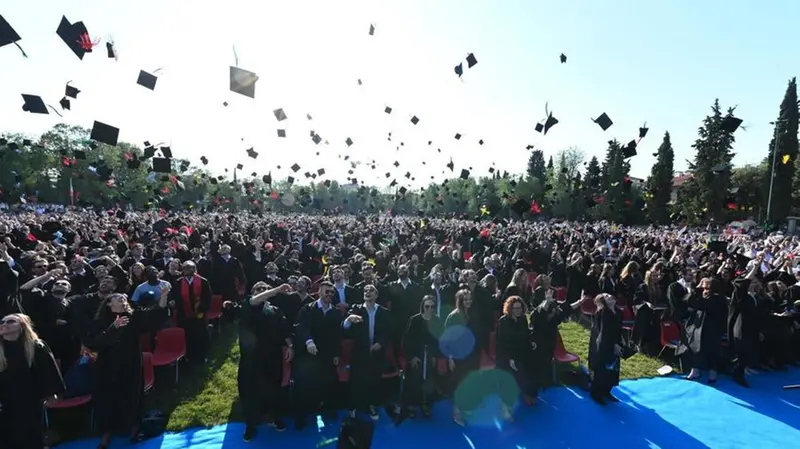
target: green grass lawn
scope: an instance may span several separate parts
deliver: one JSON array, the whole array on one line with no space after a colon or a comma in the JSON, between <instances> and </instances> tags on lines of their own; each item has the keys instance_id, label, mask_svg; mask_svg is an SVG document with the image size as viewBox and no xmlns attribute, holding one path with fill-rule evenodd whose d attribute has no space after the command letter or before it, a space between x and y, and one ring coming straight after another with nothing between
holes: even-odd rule
<instances>
[{"instance_id":1,"label":"green grass lawn","mask_svg":"<svg viewBox=\"0 0 800 449\"><path fill-rule=\"evenodd\" d=\"M167 367L157 372L156 390L151 394L146 403L147 407L161 410L170 416L168 429L175 431L197 426L206 427L241 420L241 411L238 403L237 374L239 351L235 324L226 324L219 335L215 334L208 364L201 367L191 367L181 366L180 381L176 389L173 384L174 371ZM561 333L566 349L580 356L583 364L587 362L589 331L579 323L569 322L561 325ZM620 375L624 378L636 378L657 376L656 370L667 363L644 355L637 354L622 363Z\"/></svg>"}]
</instances>

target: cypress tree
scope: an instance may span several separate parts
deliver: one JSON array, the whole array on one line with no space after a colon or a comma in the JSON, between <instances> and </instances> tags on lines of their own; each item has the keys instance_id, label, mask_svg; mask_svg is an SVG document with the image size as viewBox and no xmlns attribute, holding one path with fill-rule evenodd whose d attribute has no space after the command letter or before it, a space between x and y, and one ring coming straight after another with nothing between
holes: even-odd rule
<instances>
[{"instance_id":1,"label":"cypress tree","mask_svg":"<svg viewBox=\"0 0 800 449\"><path fill-rule=\"evenodd\" d=\"M669 132L665 132L662 143L657 150L657 162L652 166L650 176L647 181L646 186L646 201L648 212L648 217L653 221L657 223L667 223L669 219L669 211L667 206L671 199L672 187L672 182L674 175L674 152L671 144Z\"/></svg>"},{"instance_id":2,"label":"cypress tree","mask_svg":"<svg viewBox=\"0 0 800 449\"><path fill-rule=\"evenodd\" d=\"M793 183L796 171L795 166L798 153L798 100L796 79L792 78L789 82L781 105L767 153L766 164L768 168L765 174L762 190L765 194L764 202L765 210L769 200L770 185L772 172L769 168L775 161L770 216L766 218L771 223L781 222L790 213L793 201ZM773 155L776 148L776 135L777 137L777 150L776 159Z\"/></svg>"}]
</instances>

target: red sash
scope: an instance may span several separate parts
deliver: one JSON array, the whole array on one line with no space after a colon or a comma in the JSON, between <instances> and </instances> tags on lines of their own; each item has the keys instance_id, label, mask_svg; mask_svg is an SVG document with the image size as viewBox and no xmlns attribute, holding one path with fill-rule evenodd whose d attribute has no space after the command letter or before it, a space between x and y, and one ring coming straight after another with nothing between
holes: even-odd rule
<instances>
[{"instance_id":1,"label":"red sash","mask_svg":"<svg viewBox=\"0 0 800 449\"><path fill-rule=\"evenodd\" d=\"M196 306L200 303L202 291L202 280L199 275L194 275L191 287L192 287L194 295L194 304L191 300L189 289L189 283L185 277L181 279L181 297L184 314L187 318L195 317L197 315Z\"/></svg>"}]
</instances>

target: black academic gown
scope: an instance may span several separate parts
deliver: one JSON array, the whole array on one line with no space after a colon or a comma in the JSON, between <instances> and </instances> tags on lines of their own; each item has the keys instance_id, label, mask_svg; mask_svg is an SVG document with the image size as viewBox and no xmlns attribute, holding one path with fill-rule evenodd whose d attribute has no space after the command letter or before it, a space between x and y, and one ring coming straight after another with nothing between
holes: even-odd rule
<instances>
[{"instance_id":1,"label":"black academic gown","mask_svg":"<svg viewBox=\"0 0 800 449\"><path fill-rule=\"evenodd\" d=\"M377 405L379 401L380 385L382 375L387 364L386 351L387 346L391 341L392 323L389 310L379 305L375 304L373 335L371 340L369 331L370 323L370 318L366 304L354 304L344 316L355 315L362 317L362 323L351 324L344 334L344 338L352 338L353 342L348 386L351 409L362 409L370 405ZM372 352L371 345L377 342L381 348Z\"/></svg>"},{"instance_id":2,"label":"black academic gown","mask_svg":"<svg viewBox=\"0 0 800 449\"><path fill-rule=\"evenodd\" d=\"M602 398L609 394L612 388L619 384L620 358L615 354L614 345L622 345L622 315L620 310L612 311L606 308L601 308L597 313L593 322L589 344L588 359L590 368L594 373L592 384L592 394Z\"/></svg>"},{"instance_id":3,"label":"black academic gown","mask_svg":"<svg viewBox=\"0 0 800 449\"><path fill-rule=\"evenodd\" d=\"M142 353L140 345L140 334L147 332L152 332L161 327L169 316L167 308L136 309L132 314L122 314L130 318L128 325L118 328L111 326L117 315L104 310L92 324L92 329L86 338L85 345L90 349L97 352L97 357L92 364L93 403L97 429L102 433L130 434L131 430L140 424L143 408L143 384Z\"/></svg>"},{"instance_id":4,"label":"black academic gown","mask_svg":"<svg viewBox=\"0 0 800 449\"><path fill-rule=\"evenodd\" d=\"M689 351L692 356L690 361L692 368L716 370L720 358L722 338L726 331L727 311L727 300L723 295L713 294L708 299L695 295L688 299L689 317L685 325L681 345L676 353L679 355Z\"/></svg>"},{"instance_id":5,"label":"black academic gown","mask_svg":"<svg viewBox=\"0 0 800 449\"><path fill-rule=\"evenodd\" d=\"M403 350L406 361L406 366L404 390L404 405L413 406L425 404L437 386L438 380L437 357L442 357L439 348L439 338L443 331L443 322L434 315L430 320L425 320L421 314L416 314L409 319L403 337ZM411 366L411 360L417 357L420 361L417 367Z\"/></svg>"},{"instance_id":6,"label":"black academic gown","mask_svg":"<svg viewBox=\"0 0 800 449\"><path fill-rule=\"evenodd\" d=\"M449 375L450 392L455 392L458 387L464 379L472 373L480 370L481 351L479 335L481 327L481 323L470 314L469 320L464 314L454 311L448 315L445 321L445 333L449 327L460 326L466 327L471 332L474 337L474 344L469 352L462 358L454 358L455 366L453 370ZM463 351L467 346L466 342L453 342L458 349ZM450 354L445 352L444 357L450 357Z\"/></svg>"},{"instance_id":7,"label":"black academic gown","mask_svg":"<svg viewBox=\"0 0 800 449\"><path fill-rule=\"evenodd\" d=\"M43 399L62 393L65 389L64 383L49 348L42 340L35 342L33 364L28 365L23 345L20 341L1 341L7 364L6 369L0 373L0 426L0 448L40 449L44 447L43 441Z\"/></svg>"},{"instance_id":8,"label":"black academic gown","mask_svg":"<svg viewBox=\"0 0 800 449\"><path fill-rule=\"evenodd\" d=\"M287 338L291 337L293 329L280 309L272 305L253 307L247 299L241 302L240 310L239 333L240 359L237 379L240 400L244 411L245 419L248 425L258 425L261 415L265 410L274 420L282 411L278 393L283 379L283 347Z\"/></svg>"},{"instance_id":9,"label":"black academic gown","mask_svg":"<svg viewBox=\"0 0 800 449\"><path fill-rule=\"evenodd\" d=\"M302 416L307 413L315 412L321 402L330 410L334 407L335 393L338 383L338 374L334 359L341 357L342 323L342 314L337 308L331 307L326 313L320 306L322 302L318 300L305 305L300 309L295 327L295 340L296 356L293 365L293 373L296 380L297 402L297 413ZM306 344L310 340L314 342L319 352L315 355L308 353Z\"/></svg>"},{"instance_id":10,"label":"black academic gown","mask_svg":"<svg viewBox=\"0 0 800 449\"><path fill-rule=\"evenodd\" d=\"M525 315L515 319L505 314L498 321L496 340L496 367L504 370L513 375L523 395L535 398L538 392L538 384L535 380L534 367L535 358L532 344L531 333ZM512 406L517 394L510 397L503 397L503 402ZM515 362L516 370L511 369L510 360ZM499 391L513 391L506 388Z\"/></svg>"},{"instance_id":11,"label":"black academic gown","mask_svg":"<svg viewBox=\"0 0 800 449\"><path fill-rule=\"evenodd\" d=\"M536 343L536 349L533 354L534 360L532 364L533 377L538 389L552 383L552 360L559 332L559 325L571 315L572 309L568 303L559 304L554 298L541 303L530 313L530 324L532 331L531 340Z\"/></svg>"},{"instance_id":12,"label":"black academic gown","mask_svg":"<svg viewBox=\"0 0 800 449\"><path fill-rule=\"evenodd\" d=\"M747 367L754 368L758 367L760 363L760 346L759 335L761 331L761 321L759 315L759 308L757 298L747 292L751 281L747 279L736 279L734 283L734 289L728 309L727 330L729 338L729 343L737 359L737 369L743 369Z\"/></svg>"}]
</instances>

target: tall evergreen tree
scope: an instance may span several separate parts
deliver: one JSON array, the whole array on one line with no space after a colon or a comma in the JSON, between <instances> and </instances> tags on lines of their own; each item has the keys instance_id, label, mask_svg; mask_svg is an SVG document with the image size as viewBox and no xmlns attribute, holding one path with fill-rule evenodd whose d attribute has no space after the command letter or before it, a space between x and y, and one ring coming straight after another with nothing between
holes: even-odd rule
<instances>
[{"instance_id":1,"label":"tall evergreen tree","mask_svg":"<svg viewBox=\"0 0 800 449\"><path fill-rule=\"evenodd\" d=\"M674 152L672 147L669 133L665 132L662 142L657 151L657 158L656 163L652 166L650 176L647 181L646 186L646 201L648 212L648 216L652 221L663 224L668 222L669 216L668 204L671 199L672 187L672 183L674 176Z\"/></svg>"},{"instance_id":2,"label":"tall evergreen tree","mask_svg":"<svg viewBox=\"0 0 800 449\"><path fill-rule=\"evenodd\" d=\"M606 193L604 196L604 215L610 220L620 222L623 217L622 211L626 204L626 198L631 194L626 194L624 184L629 172L630 167L629 163L624 160L620 143L615 139L608 142L609 146L606 153L606 157L601 168L602 182L603 189Z\"/></svg>"},{"instance_id":3,"label":"tall evergreen tree","mask_svg":"<svg viewBox=\"0 0 800 449\"><path fill-rule=\"evenodd\" d=\"M553 159L552 155L550 155L546 168L546 169L551 170L552 170L554 165L553 163Z\"/></svg>"},{"instance_id":4,"label":"tall evergreen tree","mask_svg":"<svg viewBox=\"0 0 800 449\"><path fill-rule=\"evenodd\" d=\"M800 115L798 109L798 97L796 79L792 78L789 82L782 102L780 106L779 115L776 121L772 139L769 144L766 161L768 168L774 163L774 180L771 180L772 171L768 169L765 175L762 191L765 192L764 204L765 208L769 202L770 182L772 182L772 200L770 206L770 216L766 218L770 222L780 222L790 213L793 201L793 184L795 172L795 161L798 155L798 120ZM777 145L777 153L774 153Z\"/></svg>"},{"instance_id":5,"label":"tall evergreen tree","mask_svg":"<svg viewBox=\"0 0 800 449\"><path fill-rule=\"evenodd\" d=\"M542 150L533 150L529 158L526 173L527 180L538 179L542 183L544 183L546 172L546 167L543 152Z\"/></svg>"},{"instance_id":6,"label":"tall evergreen tree","mask_svg":"<svg viewBox=\"0 0 800 449\"><path fill-rule=\"evenodd\" d=\"M696 151L694 161L689 164L689 170L692 174L691 178L684 183L684 192L693 192L693 195L686 195L685 201L680 201L685 211L696 216L701 215L705 217L724 221L725 217L726 199L729 191L731 174L730 165L734 155L732 148L735 139L733 134L723 129L722 124L726 117L732 116L735 108L729 108L726 114L723 114L717 98L712 106L712 114L706 117L698 131L699 136L693 145Z\"/></svg>"},{"instance_id":7,"label":"tall evergreen tree","mask_svg":"<svg viewBox=\"0 0 800 449\"><path fill-rule=\"evenodd\" d=\"M593 156L587 165L584 180L585 191L590 194L596 195L601 191L602 181L602 175L599 162L596 156Z\"/></svg>"}]
</instances>

